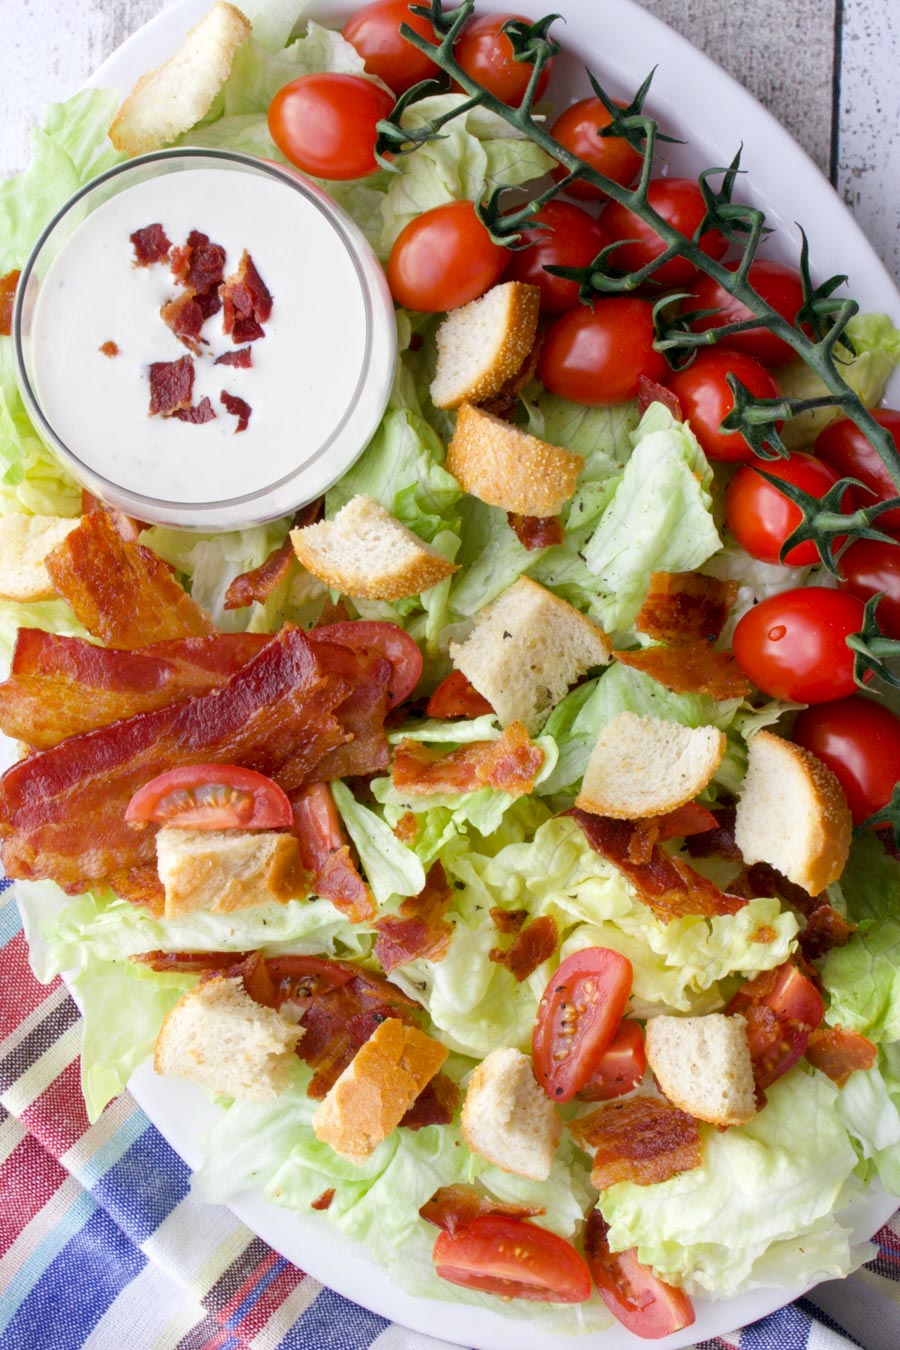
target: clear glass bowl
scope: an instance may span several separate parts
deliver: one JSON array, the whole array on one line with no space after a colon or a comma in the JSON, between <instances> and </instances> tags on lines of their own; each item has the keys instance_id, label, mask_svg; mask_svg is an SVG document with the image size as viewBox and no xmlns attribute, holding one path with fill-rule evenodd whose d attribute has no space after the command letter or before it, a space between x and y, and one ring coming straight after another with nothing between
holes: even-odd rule
<instances>
[{"instance_id":1,"label":"clear glass bowl","mask_svg":"<svg viewBox=\"0 0 900 1350\"><path fill-rule=\"evenodd\" d=\"M180 147L143 156L108 170L74 195L46 227L23 269L12 322L17 381L37 432L78 481L105 502L143 520L201 530L245 527L289 514L336 482L359 457L381 420L392 385L396 356L396 330L393 305L382 267L358 226L314 183L282 166L235 152ZM285 268L274 274L254 249L254 260L275 297L272 331L252 348L262 366L277 349L293 363L274 389L278 396L260 404L253 438L230 435L234 420L221 412L220 458L203 480L191 456L213 440L185 439L185 432L207 432L207 427L179 427L167 443L171 419L149 417L145 384L142 401L134 399L116 425L122 448L114 457L96 448L113 433L101 424L110 413L103 385L112 390L119 378L121 355L108 364L93 342L71 344L48 361L48 312L63 281L78 282L89 304L83 275L76 278L69 260L106 226L78 234L79 228L103 207L109 219L123 193L154 180L170 177L165 200L178 201L178 174L224 168L246 178L247 203L254 203L254 182L268 181L255 192L271 208L273 182L284 195L284 212L270 238L273 247L289 231L291 256L306 269L302 304L279 310L279 293L285 291ZM252 371L223 370L221 378L252 403ZM230 480L221 456L241 452L242 466ZM189 461L188 482L180 482L165 466ZM217 239L216 220L197 218L192 226ZM71 418L61 412L74 389L82 402ZM136 353L146 371L158 355L149 349ZM89 391L85 370L100 383ZM226 276L238 261L228 252ZM84 366L88 351L100 365ZM105 279L101 271L94 284L102 289ZM172 337L157 320L171 349ZM138 218L133 228L153 222ZM146 438L160 438L161 450ZM276 212L266 214L267 230Z\"/></svg>"}]
</instances>

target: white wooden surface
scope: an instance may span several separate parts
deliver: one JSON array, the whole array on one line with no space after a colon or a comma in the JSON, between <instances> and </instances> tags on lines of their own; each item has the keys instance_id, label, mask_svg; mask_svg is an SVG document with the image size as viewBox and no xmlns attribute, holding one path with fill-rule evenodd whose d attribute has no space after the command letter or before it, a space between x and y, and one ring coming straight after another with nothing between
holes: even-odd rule
<instances>
[{"instance_id":1,"label":"white wooden surface","mask_svg":"<svg viewBox=\"0 0 900 1350\"><path fill-rule=\"evenodd\" d=\"M742 81L785 125L836 184L895 278L900 276L900 0L734 0L643 0L646 7L667 21ZM0 176L21 169L27 159L27 133L50 101L67 97L120 42L172 0L2 0L3 39L0 43ZM603 0L596 0L599 25L603 22ZM563 0L547 8L566 9Z\"/></svg>"}]
</instances>

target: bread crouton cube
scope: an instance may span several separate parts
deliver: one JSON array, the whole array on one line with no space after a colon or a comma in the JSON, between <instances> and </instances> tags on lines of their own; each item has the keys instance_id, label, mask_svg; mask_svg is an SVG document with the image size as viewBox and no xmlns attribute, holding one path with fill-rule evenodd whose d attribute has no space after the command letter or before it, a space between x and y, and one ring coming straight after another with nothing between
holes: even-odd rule
<instances>
[{"instance_id":1,"label":"bread crouton cube","mask_svg":"<svg viewBox=\"0 0 900 1350\"><path fill-rule=\"evenodd\" d=\"M80 522L80 517L69 518L27 514L15 512L0 517L0 599L26 603L56 598L57 593L46 566L46 558Z\"/></svg>"},{"instance_id":2,"label":"bread crouton cube","mask_svg":"<svg viewBox=\"0 0 900 1350\"><path fill-rule=\"evenodd\" d=\"M520 515L545 518L556 516L574 491L584 462L581 456L543 441L521 429L467 403L460 406L454 433L449 446L445 466L467 492L486 503Z\"/></svg>"},{"instance_id":3,"label":"bread crouton cube","mask_svg":"<svg viewBox=\"0 0 900 1350\"><path fill-rule=\"evenodd\" d=\"M719 1126L746 1124L757 1112L755 1085L745 1018L713 1013L694 1017L657 1016L646 1021L645 1044L647 1060L663 1093L672 1104L697 1119Z\"/></svg>"},{"instance_id":4,"label":"bread crouton cube","mask_svg":"<svg viewBox=\"0 0 900 1350\"><path fill-rule=\"evenodd\" d=\"M471 1149L503 1171L534 1180L546 1180L550 1175L560 1135L561 1123L554 1104L536 1081L529 1058L516 1048L500 1047L490 1053L474 1071L469 1082L461 1119L462 1134Z\"/></svg>"},{"instance_id":5,"label":"bread crouton cube","mask_svg":"<svg viewBox=\"0 0 900 1350\"><path fill-rule=\"evenodd\" d=\"M707 786L722 759L727 743L723 731L707 726L692 728L653 717L624 712L616 715L601 731L591 755L576 806L594 814L621 819L631 819L664 814L692 800Z\"/></svg>"},{"instance_id":6,"label":"bread crouton cube","mask_svg":"<svg viewBox=\"0 0 900 1350\"><path fill-rule=\"evenodd\" d=\"M308 894L308 879L300 861L298 841L294 835L285 832L236 830L209 831L163 827L156 835L158 875L165 889L165 916L173 917L199 911L227 913L277 901L282 903Z\"/></svg>"},{"instance_id":7,"label":"bread crouton cube","mask_svg":"<svg viewBox=\"0 0 900 1350\"><path fill-rule=\"evenodd\" d=\"M449 312L436 332L437 358L435 375L429 391L436 407L454 408L465 402L478 403L499 394L506 383L518 374L535 344L540 304L540 289L517 281L497 284L482 296Z\"/></svg>"}]
</instances>

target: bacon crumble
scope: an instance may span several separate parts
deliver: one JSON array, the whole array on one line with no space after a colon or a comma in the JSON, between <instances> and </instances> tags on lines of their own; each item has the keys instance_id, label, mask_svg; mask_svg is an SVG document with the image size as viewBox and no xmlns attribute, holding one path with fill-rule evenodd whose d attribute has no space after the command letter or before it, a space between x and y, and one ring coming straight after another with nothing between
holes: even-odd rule
<instances>
[{"instance_id":1,"label":"bacon crumble","mask_svg":"<svg viewBox=\"0 0 900 1350\"><path fill-rule=\"evenodd\" d=\"M114 358L120 354L120 350L117 343L111 340L106 340L98 349L100 353L109 358Z\"/></svg>"},{"instance_id":2,"label":"bacon crumble","mask_svg":"<svg viewBox=\"0 0 900 1350\"><path fill-rule=\"evenodd\" d=\"M319 1197L311 1202L311 1209L318 1211L324 1211L329 1208L334 1198L335 1192L335 1188L329 1188L323 1192Z\"/></svg>"},{"instance_id":3,"label":"bacon crumble","mask_svg":"<svg viewBox=\"0 0 900 1350\"><path fill-rule=\"evenodd\" d=\"M242 398L223 390L220 394L220 400L228 412L238 418L235 434L242 432L247 428L252 411L251 406Z\"/></svg>"},{"instance_id":4,"label":"bacon crumble","mask_svg":"<svg viewBox=\"0 0 900 1350\"><path fill-rule=\"evenodd\" d=\"M651 576L647 593L635 621L637 630L656 640L673 645L688 644L698 639L712 644L720 636L737 595L737 584L694 572L678 573L654 572Z\"/></svg>"},{"instance_id":5,"label":"bacon crumble","mask_svg":"<svg viewBox=\"0 0 900 1350\"><path fill-rule=\"evenodd\" d=\"M166 417L191 406L194 378L194 367L190 356L185 356L176 361L152 363L149 368L150 392L150 404L149 411L151 416L157 415Z\"/></svg>"},{"instance_id":6,"label":"bacon crumble","mask_svg":"<svg viewBox=\"0 0 900 1350\"><path fill-rule=\"evenodd\" d=\"M492 907L489 911L492 922L499 933L506 935L519 933L529 916L529 911L525 909L507 910L499 906Z\"/></svg>"},{"instance_id":7,"label":"bacon crumble","mask_svg":"<svg viewBox=\"0 0 900 1350\"><path fill-rule=\"evenodd\" d=\"M460 1183L439 1188L419 1210L420 1216L427 1222L452 1234L470 1225L475 1219L488 1214L525 1219L545 1214L544 1208L524 1206L513 1202L501 1202L481 1192L473 1185Z\"/></svg>"},{"instance_id":8,"label":"bacon crumble","mask_svg":"<svg viewBox=\"0 0 900 1350\"><path fill-rule=\"evenodd\" d=\"M378 934L375 944L375 954L386 974L416 959L424 959L437 963L445 958L455 927L444 917L453 899L453 892L440 861L435 861L428 872L423 890L417 895L403 899L397 915L389 915L378 919L374 926Z\"/></svg>"},{"instance_id":9,"label":"bacon crumble","mask_svg":"<svg viewBox=\"0 0 900 1350\"><path fill-rule=\"evenodd\" d=\"M841 1088L845 1086L852 1073L873 1068L877 1061L878 1055L877 1046L859 1033L839 1026L815 1028L810 1034L805 1053L807 1059L814 1067L822 1072Z\"/></svg>"},{"instance_id":10,"label":"bacon crumble","mask_svg":"<svg viewBox=\"0 0 900 1350\"><path fill-rule=\"evenodd\" d=\"M213 363L215 365L224 365L236 368L252 368L252 350L250 345L233 350L228 350L216 357Z\"/></svg>"},{"instance_id":11,"label":"bacon crumble","mask_svg":"<svg viewBox=\"0 0 900 1350\"><path fill-rule=\"evenodd\" d=\"M219 285L219 294L223 307L223 329L226 335L230 334L235 344L252 342L264 336L263 325L270 319L273 303L272 296L260 275L248 251L244 250L236 272Z\"/></svg>"},{"instance_id":12,"label":"bacon crumble","mask_svg":"<svg viewBox=\"0 0 900 1350\"><path fill-rule=\"evenodd\" d=\"M13 314L16 289L21 275L20 270L14 269L0 277L0 335L5 336L11 335Z\"/></svg>"},{"instance_id":13,"label":"bacon crumble","mask_svg":"<svg viewBox=\"0 0 900 1350\"><path fill-rule=\"evenodd\" d=\"M752 687L730 651L720 651L711 647L704 641L691 641L673 645L657 645L630 651L615 651L614 656L621 664L640 671L675 693L704 694L718 701L745 698L752 692Z\"/></svg>"},{"instance_id":14,"label":"bacon crumble","mask_svg":"<svg viewBox=\"0 0 900 1350\"><path fill-rule=\"evenodd\" d=\"M543 517L525 516L508 511L507 516L508 523L522 545L529 551L562 544L565 536L561 517Z\"/></svg>"},{"instance_id":15,"label":"bacon crumble","mask_svg":"<svg viewBox=\"0 0 900 1350\"><path fill-rule=\"evenodd\" d=\"M540 916L524 927L507 950L492 948L488 954L490 961L506 968L520 984L555 953L560 940L555 920L550 916Z\"/></svg>"},{"instance_id":16,"label":"bacon crumble","mask_svg":"<svg viewBox=\"0 0 900 1350\"><path fill-rule=\"evenodd\" d=\"M201 425L216 419L217 416L208 397L204 397L201 402L186 409L180 409L173 413L172 417L193 425Z\"/></svg>"},{"instance_id":17,"label":"bacon crumble","mask_svg":"<svg viewBox=\"0 0 900 1350\"><path fill-rule=\"evenodd\" d=\"M644 1095L609 1101L587 1115L570 1122L569 1129L577 1144L587 1152L594 1152L591 1180L593 1186L601 1191L621 1180L644 1186L664 1181L678 1174L699 1167L702 1163L698 1122L694 1118L663 1099Z\"/></svg>"},{"instance_id":18,"label":"bacon crumble","mask_svg":"<svg viewBox=\"0 0 900 1350\"><path fill-rule=\"evenodd\" d=\"M135 253L135 266L147 267L167 259L172 246L165 233L163 226L158 222L137 230L129 236Z\"/></svg>"}]
</instances>

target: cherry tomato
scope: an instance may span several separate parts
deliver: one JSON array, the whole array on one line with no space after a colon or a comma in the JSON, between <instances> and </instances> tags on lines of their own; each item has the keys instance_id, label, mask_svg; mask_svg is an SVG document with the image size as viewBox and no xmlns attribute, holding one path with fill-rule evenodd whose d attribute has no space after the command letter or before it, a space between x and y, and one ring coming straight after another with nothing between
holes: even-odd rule
<instances>
[{"instance_id":1,"label":"cherry tomato","mask_svg":"<svg viewBox=\"0 0 900 1350\"><path fill-rule=\"evenodd\" d=\"M440 75L439 66L399 34L401 25L405 24L431 43L436 42L434 29L426 18L413 12L409 0L375 0L353 14L343 29L343 37L354 46L364 60L366 72L383 80L396 94L401 94L417 83Z\"/></svg>"},{"instance_id":2,"label":"cherry tomato","mask_svg":"<svg viewBox=\"0 0 900 1350\"><path fill-rule=\"evenodd\" d=\"M628 1093L642 1080L646 1067L646 1059L643 1030L638 1022L624 1018L589 1081L579 1092L580 1098L590 1101L605 1101Z\"/></svg>"},{"instance_id":3,"label":"cherry tomato","mask_svg":"<svg viewBox=\"0 0 900 1350\"><path fill-rule=\"evenodd\" d=\"M566 149L586 162L589 166L609 179L623 186L631 186L639 176L642 162L641 155L622 138L617 136L602 137L599 133L612 122L612 116L597 97L589 97L574 104L563 112L551 126L551 135ZM577 181L567 189L568 194L580 200L605 200L605 194L598 188L589 183ZM554 173L558 180L565 177L567 171L563 165Z\"/></svg>"},{"instance_id":4,"label":"cherry tomato","mask_svg":"<svg viewBox=\"0 0 900 1350\"><path fill-rule=\"evenodd\" d=\"M853 674L853 655L845 639L863 628L864 604L857 597L822 587L802 587L765 598L739 620L733 636L733 652L741 669L761 691L773 698L809 703L822 703L846 697L856 690Z\"/></svg>"},{"instance_id":5,"label":"cherry tomato","mask_svg":"<svg viewBox=\"0 0 900 1350\"><path fill-rule=\"evenodd\" d=\"M591 1276L585 1261L572 1245L557 1235L526 1220L488 1213L452 1233L443 1230L434 1242L433 1257L437 1275L449 1282L502 1297L563 1303L585 1302L591 1295Z\"/></svg>"},{"instance_id":6,"label":"cherry tomato","mask_svg":"<svg viewBox=\"0 0 900 1350\"><path fill-rule=\"evenodd\" d=\"M879 593L883 596L877 608L877 616L880 628L887 637L900 638L900 541L895 543L877 540L859 539L851 544L841 556L838 565L841 574L844 579L844 588L864 601Z\"/></svg>"},{"instance_id":7,"label":"cherry tomato","mask_svg":"<svg viewBox=\"0 0 900 1350\"><path fill-rule=\"evenodd\" d=\"M591 1079L618 1030L631 989L633 970L627 958L609 948L591 947L572 954L562 962L548 984L539 1006L533 1036L533 1061L535 1076L548 1095L556 1102L567 1102Z\"/></svg>"},{"instance_id":8,"label":"cherry tomato","mask_svg":"<svg viewBox=\"0 0 900 1350\"><path fill-rule=\"evenodd\" d=\"M793 324L797 314L803 303L803 288L799 272L780 263L769 261L752 262L747 279L761 297L789 323ZM691 295L680 303L681 313L702 309L717 309L719 313L690 323L694 331L701 332L750 319L751 311L710 277L701 275L691 284ZM767 367L777 366L792 360L796 354L788 344L765 328L761 326L727 336L728 348L745 353ZM724 264L729 271L737 271L739 261Z\"/></svg>"},{"instance_id":9,"label":"cherry tomato","mask_svg":"<svg viewBox=\"0 0 900 1350\"><path fill-rule=\"evenodd\" d=\"M125 819L130 823L154 823L185 828L215 830L234 828L253 829L286 829L293 823L290 802L281 788L269 778L250 769L226 764L201 764L185 766L168 771L152 779L134 794L125 810Z\"/></svg>"},{"instance_id":10,"label":"cherry tomato","mask_svg":"<svg viewBox=\"0 0 900 1350\"><path fill-rule=\"evenodd\" d=\"M895 783L900 780L900 719L882 704L855 695L848 698L806 709L797 716L792 733L793 740L813 753L832 770L845 792L855 825L859 825L887 804L891 797Z\"/></svg>"},{"instance_id":11,"label":"cherry tomato","mask_svg":"<svg viewBox=\"0 0 900 1350\"><path fill-rule=\"evenodd\" d=\"M724 1011L728 1015L738 1013L746 1019L748 1040L757 1089L764 1090L793 1067L805 1051L811 1031L818 1027L824 1015L824 1003L816 986L791 963L786 962L775 970L761 974L741 987Z\"/></svg>"},{"instance_id":12,"label":"cherry tomato","mask_svg":"<svg viewBox=\"0 0 900 1350\"><path fill-rule=\"evenodd\" d=\"M787 539L802 520L802 512L783 493L757 472L759 468L820 498L838 481L838 475L824 463L809 454L795 453L788 458L772 461L753 460L741 466L728 485L725 500L726 521L737 542L753 557L771 563L783 562L790 567L816 564L820 559L815 543L810 541L793 546L782 560L781 551ZM843 499L844 510L852 510L852 495L848 492Z\"/></svg>"},{"instance_id":13,"label":"cherry tomato","mask_svg":"<svg viewBox=\"0 0 900 1350\"><path fill-rule=\"evenodd\" d=\"M473 20L465 25L455 45L454 54L459 65L465 72L502 102L513 107L519 107L534 69L530 62L514 60L513 49L509 37L500 31L502 25L512 20L531 21L513 13L490 14ZM536 98L540 99L548 84L552 60L544 66L537 85Z\"/></svg>"},{"instance_id":14,"label":"cherry tomato","mask_svg":"<svg viewBox=\"0 0 900 1350\"><path fill-rule=\"evenodd\" d=\"M548 229L529 229L522 232L522 241L528 241L528 247L513 252L504 279L539 286L541 293L541 308L546 313L559 314L578 306L578 283L553 275L545 270L547 266L587 267L608 243L608 238L595 218L579 207L560 201L550 201L535 217L535 222L547 225Z\"/></svg>"},{"instance_id":15,"label":"cherry tomato","mask_svg":"<svg viewBox=\"0 0 900 1350\"><path fill-rule=\"evenodd\" d=\"M301 76L280 89L268 107L268 127L274 142L289 161L304 172L327 180L349 180L369 175L378 169L374 154L377 122L390 114L395 103L392 95L368 79L361 76L330 73Z\"/></svg>"},{"instance_id":16,"label":"cherry tomato","mask_svg":"<svg viewBox=\"0 0 900 1350\"><path fill-rule=\"evenodd\" d=\"M641 299L617 297L599 300L592 306L569 311L556 320L545 335L538 363L538 377L551 392L576 402L589 405L614 404L637 396L641 376L661 382L669 372L665 358L653 348L654 335L651 305Z\"/></svg>"},{"instance_id":17,"label":"cherry tomato","mask_svg":"<svg viewBox=\"0 0 900 1350\"><path fill-rule=\"evenodd\" d=\"M777 398L779 393L777 385L768 370L743 353L722 348L699 352L691 365L682 371L670 373L665 382L679 400L685 416L708 458L723 462L746 462L753 457L753 451L741 434L719 431L721 422L734 409L734 398L726 380L728 373L734 374L757 398Z\"/></svg>"},{"instance_id":18,"label":"cherry tomato","mask_svg":"<svg viewBox=\"0 0 900 1350\"><path fill-rule=\"evenodd\" d=\"M471 718L494 712L491 704L471 684L461 670L455 670L436 687L428 702L426 711L429 717L443 719L460 716Z\"/></svg>"},{"instance_id":19,"label":"cherry tomato","mask_svg":"<svg viewBox=\"0 0 900 1350\"><path fill-rule=\"evenodd\" d=\"M861 506L871 505L873 500L886 500L900 496L900 490L891 478L876 451L863 434L849 418L841 418L831 423L820 432L815 445L815 453L833 467L841 476L854 477L871 489L872 498L859 489L855 489ZM900 451L900 411L884 410L872 413L876 422L888 430L899 453ZM900 529L900 507L886 512L877 518L877 527L885 529Z\"/></svg>"},{"instance_id":20,"label":"cherry tomato","mask_svg":"<svg viewBox=\"0 0 900 1350\"><path fill-rule=\"evenodd\" d=\"M481 296L498 281L509 261L509 250L493 243L487 230L480 221L470 201L456 201L426 211L406 225L393 245L387 265L387 278L394 299L402 306L420 312L440 312L461 306Z\"/></svg>"},{"instance_id":21,"label":"cherry tomato","mask_svg":"<svg viewBox=\"0 0 900 1350\"><path fill-rule=\"evenodd\" d=\"M395 707L410 695L421 677L423 661L421 652L414 640L398 626L389 622L356 620L333 623L309 631L306 636L312 641L325 641L352 648L362 647L376 652L392 663L393 673L387 690L389 702Z\"/></svg>"},{"instance_id":22,"label":"cherry tomato","mask_svg":"<svg viewBox=\"0 0 900 1350\"><path fill-rule=\"evenodd\" d=\"M636 272L661 255L667 247L661 237L635 213L619 203L611 201L602 212L601 222L611 240L627 241L609 255L610 263L617 268ZM699 185L695 180L678 178L659 178L650 181L647 197L649 205L669 224L689 239L694 237L706 214L706 208ZM690 281L697 275L697 268L687 259L674 257L652 274L652 282L665 286L678 286ZM717 230L707 230L699 237L699 247L708 257L721 259L727 250L727 241Z\"/></svg>"},{"instance_id":23,"label":"cherry tomato","mask_svg":"<svg viewBox=\"0 0 900 1350\"><path fill-rule=\"evenodd\" d=\"M658 1339L692 1325L695 1319L694 1309L688 1296L682 1291L664 1282L655 1275L651 1267L640 1262L635 1249L612 1253L607 1239L608 1227L599 1210L595 1209L588 1218L584 1231L583 1244L588 1266L599 1294L609 1310L624 1327L635 1335L647 1339Z\"/></svg>"}]
</instances>

